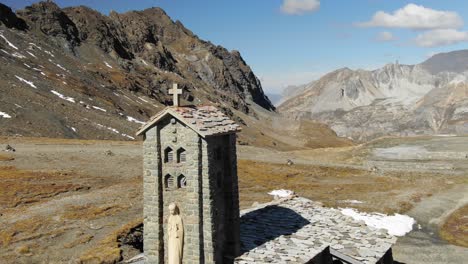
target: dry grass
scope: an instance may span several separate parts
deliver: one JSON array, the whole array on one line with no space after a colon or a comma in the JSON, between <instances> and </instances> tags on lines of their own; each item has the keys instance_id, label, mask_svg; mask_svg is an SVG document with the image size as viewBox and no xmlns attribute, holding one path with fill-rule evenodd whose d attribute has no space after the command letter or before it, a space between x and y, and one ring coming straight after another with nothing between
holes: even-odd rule
<instances>
[{"instance_id":1,"label":"dry grass","mask_svg":"<svg viewBox=\"0 0 468 264\"><path fill-rule=\"evenodd\" d=\"M111 234L105 237L105 238L98 242L98 244L88 251L83 254L79 259L79 263L86 264L91 264L98 263L103 264L112 263L116 263L121 260L121 251L118 239L122 236L130 232L131 229L141 225L143 219L139 218L132 221L120 228L116 230Z\"/></svg>"},{"instance_id":2,"label":"dry grass","mask_svg":"<svg viewBox=\"0 0 468 264\"><path fill-rule=\"evenodd\" d=\"M71 248L75 247L79 245L89 243L94 237L94 236L87 234L81 234L79 237L71 242L67 243L64 244L63 247L68 249Z\"/></svg>"},{"instance_id":3,"label":"dry grass","mask_svg":"<svg viewBox=\"0 0 468 264\"><path fill-rule=\"evenodd\" d=\"M103 205L99 206L89 205L71 205L65 208L65 212L62 217L69 220L91 220L111 215L114 215L123 210L128 209L131 205L124 205L119 204L115 205Z\"/></svg>"},{"instance_id":4,"label":"dry grass","mask_svg":"<svg viewBox=\"0 0 468 264\"><path fill-rule=\"evenodd\" d=\"M24 220L18 221L11 225L4 227L0 230L0 246L5 247L12 243L16 241L23 236L28 236L33 233L37 231L45 222L38 219L33 218L29 218Z\"/></svg>"},{"instance_id":5,"label":"dry grass","mask_svg":"<svg viewBox=\"0 0 468 264\"><path fill-rule=\"evenodd\" d=\"M4 144L8 143L14 146L15 143L24 143L40 145L54 144L61 145L121 145L140 145L142 141L128 141L106 140L98 140L76 139L55 138L35 137L0 137L0 143Z\"/></svg>"},{"instance_id":6,"label":"dry grass","mask_svg":"<svg viewBox=\"0 0 468 264\"><path fill-rule=\"evenodd\" d=\"M466 205L459 209L450 215L444 224L440 228L439 233L442 238L451 243L459 246L468 247L468 205Z\"/></svg>"},{"instance_id":7,"label":"dry grass","mask_svg":"<svg viewBox=\"0 0 468 264\"><path fill-rule=\"evenodd\" d=\"M330 129L327 125L304 120L300 124L299 132L301 133L306 140L305 147L315 149L315 148L338 147L345 147L354 145L352 141L346 138L342 138L338 137L334 131Z\"/></svg>"},{"instance_id":8,"label":"dry grass","mask_svg":"<svg viewBox=\"0 0 468 264\"><path fill-rule=\"evenodd\" d=\"M14 160L14 157L13 157L9 155L0 154L0 161L10 161Z\"/></svg>"},{"instance_id":9,"label":"dry grass","mask_svg":"<svg viewBox=\"0 0 468 264\"><path fill-rule=\"evenodd\" d=\"M383 175L378 175L365 170L346 168L326 167L307 165L296 165L290 166L286 165L240 160L238 164L239 168L240 204L242 208L250 207L253 202L267 202L273 198L266 193L275 189L288 189L293 190L301 196L324 203L326 206L337 207L352 206L364 211L377 211L387 213L404 212L412 208L413 204L417 202L424 196L429 196L438 191L451 187L447 182L447 178L456 183L463 181L463 176L444 176L445 178L422 173L403 172L387 173ZM342 201L351 199L363 201L365 203L349 205Z\"/></svg>"},{"instance_id":10,"label":"dry grass","mask_svg":"<svg viewBox=\"0 0 468 264\"><path fill-rule=\"evenodd\" d=\"M44 172L19 170L14 167L8 166L10 167L0 167L0 209L15 207L24 204L29 204L37 202L42 202L46 201L50 198L62 193L73 191L77 191L87 187L77 184L72 183L73 179L76 175L56 172Z\"/></svg>"}]
</instances>

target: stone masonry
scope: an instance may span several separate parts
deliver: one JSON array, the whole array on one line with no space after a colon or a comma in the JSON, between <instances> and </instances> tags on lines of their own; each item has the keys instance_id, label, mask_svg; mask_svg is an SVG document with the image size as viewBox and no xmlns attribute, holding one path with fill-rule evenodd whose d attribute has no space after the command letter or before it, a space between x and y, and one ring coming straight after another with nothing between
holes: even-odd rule
<instances>
[{"instance_id":1,"label":"stone masonry","mask_svg":"<svg viewBox=\"0 0 468 264\"><path fill-rule=\"evenodd\" d=\"M144 135L144 247L147 263L167 263L167 231L168 205L174 202L179 207L184 229L183 263L230 263L239 253L240 248L239 233L239 203L236 150L236 133L240 128L214 107L168 107L148 122L137 134Z\"/></svg>"}]
</instances>

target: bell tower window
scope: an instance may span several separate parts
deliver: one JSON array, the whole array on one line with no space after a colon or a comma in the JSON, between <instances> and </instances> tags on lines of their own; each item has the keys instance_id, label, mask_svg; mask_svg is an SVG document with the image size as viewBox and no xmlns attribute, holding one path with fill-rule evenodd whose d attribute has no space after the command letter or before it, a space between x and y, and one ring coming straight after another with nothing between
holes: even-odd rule
<instances>
[{"instance_id":1,"label":"bell tower window","mask_svg":"<svg viewBox=\"0 0 468 264\"><path fill-rule=\"evenodd\" d=\"M185 149L181 148L177 150L177 163L182 163L186 162L186 153Z\"/></svg>"},{"instance_id":2,"label":"bell tower window","mask_svg":"<svg viewBox=\"0 0 468 264\"><path fill-rule=\"evenodd\" d=\"M172 148L168 147L167 147L164 152L164 161L165 163L169 163L173 161L173 152Z\"/></svg>"}]
</instances>

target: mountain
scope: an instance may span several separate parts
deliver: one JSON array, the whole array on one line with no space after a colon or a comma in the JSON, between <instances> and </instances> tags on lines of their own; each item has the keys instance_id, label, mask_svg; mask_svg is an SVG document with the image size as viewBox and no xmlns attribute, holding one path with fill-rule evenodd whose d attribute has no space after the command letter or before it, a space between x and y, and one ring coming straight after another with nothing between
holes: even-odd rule
<instances>
[{"instance_id":1,"label":"mountain","mask_svg":"<svg viewBox=\"0 0 468 264\"><path fill-rule=\"evenodd\" d=\"M281 94L281 98L277 101L276 105L281 105L281 104L289 99L294 97L300 94L306 90L312 83L310 83L306 85L290 85L283 89L282 93Z\"/></svg>"},{"instance_id":2,"label":"mountain","mask_svg":"<svg viewBox=\"0 0 468 264\"><path fill-rule=\"evenodd\" d=\"M442 53L436 54L421 64L421 66L432 74L437 74L445 71L449 72L462 73L468 71L468 50L462 50L458 51L454 51L446 53Z\"/></svg>"},{"instance_id":3,"label":"mountain","mask_svg":"<svg viewBox=\"0 0 468 264\"><path fill-rule=\"evenodd\" d=\"M435 55L423 63L416 65L389 64L375 71L355 70L345 68L334 71L313 82L304 86L301 92L284 101L277 109L285 115L296 118L304 118L326 123L340 136L363 141L386 135L399 136L445 134L468 134L468 51L456 51L454 52Z\"/></svg>"},{"instance_id":4,"label":"mountain","mask_svg":"<svg viewBox=\"0 0 468 264\"><path fill-rule=\"evenodd\" d=\"M182 104L209 104L217 106L239 123L245 124L245 118L256 118L258 110L273 113L276 109L264 93L260 82L238 51L229 51L224 48L202 40L178 21L173 21L162 9L157 8L121 13L112 12L107 16L85 6L62 8L50 1L37 3L15 12L5 5L0 5L0 135L9 136L13 135L97 139L132 139L137 128L166 105L171 105L173 99L167 92L175 81L184 90Z\"/></svg>"}]
</instances>

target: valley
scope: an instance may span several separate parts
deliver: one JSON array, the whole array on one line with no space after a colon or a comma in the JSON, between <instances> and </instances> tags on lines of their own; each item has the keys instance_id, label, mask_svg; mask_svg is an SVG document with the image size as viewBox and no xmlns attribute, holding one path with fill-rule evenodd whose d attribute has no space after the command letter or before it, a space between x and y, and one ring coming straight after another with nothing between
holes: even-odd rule
<instances>
[{"instance_id":1,"label":"valley","mask_svg":"<svg viewBox=\"0 0 468 264\"><path fill-rule=\"evenodd\" d=\"M182 89L181 106L214 106L243 129L236 137L240 208L245 209L274 199L268 192L280 189L292 190L298 195L334 208L352 208L361 212L385 214L405 214L417 220L412 231L399 239L393 248L394 259L400 263L464 263L468 256L468 50L460 50L433 54L421 63L410 65L394 62L374 70L340 68L304 85L292 85L285 88L282 96L267 97L260 80L240 53L203 39L158 7L135 11L105 13L85 6L61 7L52 1L41 1L17 10L0 3L0 158L0 263L117 263L126 261L142 251L143 195L143 143L134 133L156 114L176 100L167 91L175 83ZM201 118L208 123L219 122L201 114Z\"/></svg>"},{"instance_id":2,"label":"valley","mask_svg":"<svg viewBox=\"0 0 468 264\"><path fill-rule=\"evenodd\" d=\"M1 255L4 260L19 263L34 262L63 263L71 260L83 263L112 262L138 254L137 250L118 241L142 222L142 159L140 142L27 138L0 138L0 146L10 144L17 152L1 152L0 166L1 194L2 204L0 222L5 227L0 233ZM294 190L299 195L321 202L326 206L338 208L352 207L364 212L399 213L407 214L417 220L414 231L399 240L394 248L394 259L409 263L424 263L425 256L435 256L439 259L458 263L467 256L464 248L450 244L438 235L446 220L466 203L468 183L466 162L458 157L465 156L467 137L438 137L434 138L381 139L367 144L329 148L278 150L268 147L238 146L240 198L241 208L249 208L252 204L271 201L272 197L267 194L270 190L283 188ZM387 170L384 166L380 168L368 167L368 161L377 159L388 162L405 161L420 163L436 159L455 168L451 170L421 169L416 167L412 170ZM415 158L404 151L395 157L394 151L399 148L404 149L410 146L424 146L426 155ZM442 230L450 232L466 226L466 219L462 218L455 222L451 221L452 228ZM466 236L460 237L457 231L453 234L463 241L448 240L458 244L463 242ZM442 159L438 155L442 152L451 154ZM295 164L289 165L285 164L289 158ZM420 262L415 262L415 253L419 258Z\"/></svg>"}]
</instances>

